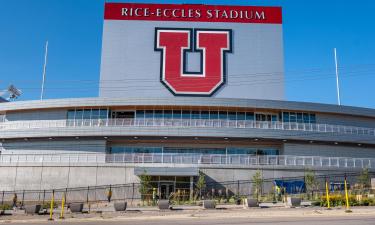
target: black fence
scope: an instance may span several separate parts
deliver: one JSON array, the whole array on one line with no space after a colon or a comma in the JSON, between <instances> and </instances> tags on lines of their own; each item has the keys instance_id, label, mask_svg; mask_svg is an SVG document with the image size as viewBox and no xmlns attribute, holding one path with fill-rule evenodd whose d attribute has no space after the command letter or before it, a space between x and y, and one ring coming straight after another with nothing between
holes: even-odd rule
<instances>
[{"instance_id":1,"label":"black fence","mask_svg":"<svg viewBox=\"0 0 375 225\"><path fill-rule=\"evenodd\" d=\"M351 194L370 192L370 178L375 177L375 173L368 173L366 177L360 173L348 173L346 174L332 174L325 176L318 176L318 175L274 179L262 179L257 181L251 180L241 180L221 182L207 181L202 185L195 180L193 184L189 182L149 182L144 184L136 183L113 185L94 186L48 190L34 190L0 191L0 197L1 205L13 205L16 201L18 206L35 203L42 204L49 204L53 195L55 203L59 204L64 196L66 204L77 202L91 203L95 203L124 200L131 206L147 205L155 203L155 200L161 198L170 200L175 204L192 204L201 199L215 199L221 202L231 203L240 198L251 197L257 198L263 202L280 200L280 195L297 195L304 199L311 199L324 196L325 194L326 181L328 182L328 186L331 193L344 194L344 182L346 177L347 182L347 186ZM289 184L300 184L287 188L276 185L281 182ZM299 185L303 183L304 186Z\"/></svg>"}]
</instances>

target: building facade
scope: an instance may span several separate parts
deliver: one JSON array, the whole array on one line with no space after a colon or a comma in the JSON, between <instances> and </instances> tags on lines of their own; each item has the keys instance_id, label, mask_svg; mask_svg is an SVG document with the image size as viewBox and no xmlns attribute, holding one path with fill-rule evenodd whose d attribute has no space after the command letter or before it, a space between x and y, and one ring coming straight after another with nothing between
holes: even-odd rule
<instances>
[{"instance_id":1,"label":"building facade","mask_svg":"<svg viewBox=\"0 0 375 225\"><path fill-rule=\"evenodd\" d=\"M317 174L340 173L375 168L375 109L289 101L284 100L284 82L281 8L273 7L176 5L106 3L100 87L100 96L96 98L58 99L8 102L0 104L0 190L36 190L131 183L139 182L139 175L147 173L157 182L160 193L165 196L179 188L191 189L200 172L204 173L209 181L220 182L239 180L250 180L257 170L261 170L264 178L294 177L303 175L306 169L313 169ZM185 183L183 187L178 186L179 181Z\"/></svg>"},{"instance_id":2,"label":"building facade","mask_svg":"<svg viewBox=\"0 0 375 225\"><path fill-rule=\"evenodd\" d=\"M1 121L0 125L1 155L2 166L12 170L2 170L3 188L11 189L15 186L19 189L26 188L30 189L71 187L138 182L138 176L145 171L166 184L165 179L195 180L200 169L213 181L249 180L257 169L263 169L265 177L270 178L302 176L306 169L312 169L322 174L328 173L357 171L367 168L371 169L375 167L375 110L363 108L287 101L179 97L174 100L166 98L125 98L111 99L107 98L65 99L2 103L0 107ZM34 169L29 170L30 162Z\"/></svg>"}]
</instances>

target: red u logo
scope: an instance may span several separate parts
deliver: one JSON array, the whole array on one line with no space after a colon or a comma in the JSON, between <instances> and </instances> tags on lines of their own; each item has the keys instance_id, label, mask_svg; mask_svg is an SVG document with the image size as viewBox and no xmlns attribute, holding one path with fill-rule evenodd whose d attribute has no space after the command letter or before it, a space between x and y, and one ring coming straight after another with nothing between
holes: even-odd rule
<instances>
[{"instance_id":1,"label":"red u logo","mask_svg":"<svg viewBox=\"0 0 375 225\"><path fill-rule=\"evenodd\" d=\"M222 86L226 81L226 53L231 52L232 46L231 47L232 30L214 29L193 29L165 28L155 28L155 51L161 51L161 82L175 95L193 95L210 96ZM201 72L190 72L186 71L186 52L200 52L201 56ZM191 36L194 31L194 37Z\"/></svg>"}]
</instances>

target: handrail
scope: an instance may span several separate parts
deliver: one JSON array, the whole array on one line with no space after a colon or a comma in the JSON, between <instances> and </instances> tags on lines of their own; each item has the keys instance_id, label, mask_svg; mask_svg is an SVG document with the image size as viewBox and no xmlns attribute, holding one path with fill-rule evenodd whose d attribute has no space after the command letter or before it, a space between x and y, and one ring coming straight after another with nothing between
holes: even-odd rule
<instances>
[{"instance_id":1,"label":"handrail","mask_svg":"<svg viewBox=\"0 0 375 225\"><path fill-rule=\"evenodd\" d=\"M0 164L19 163L67 163L71 164L78 163L116 163L151 164L173 164L196 165L200 166L205 165L226 165L249 166L298 167L329 168L375 168L375 158L360 158L338 157L306 156L280 155L259 155L213 154L167 153L129 153L117 154L95 153L67 153L45 154L8 154L4 153L0 155Z\"/></svg>"},{"instance_id":2,"label":"handrail","mask_svg":"<svg viewBox=\"0 0 375 225\"><path fill-rule=\"evenodd\" d=\"M235 120L221 120L199 119L91 119L83 120L38 120L0 122L0 130L28 129L51 128L58 128L91 127L182 127L225 128L243 128L266 129L282 130L305 131L312 132L335 133L375 136L375 128L360 127L328 124L306 123L282 122L277 121L273 122L269 121L257 121Z\"/></svg>"}]
</instances>

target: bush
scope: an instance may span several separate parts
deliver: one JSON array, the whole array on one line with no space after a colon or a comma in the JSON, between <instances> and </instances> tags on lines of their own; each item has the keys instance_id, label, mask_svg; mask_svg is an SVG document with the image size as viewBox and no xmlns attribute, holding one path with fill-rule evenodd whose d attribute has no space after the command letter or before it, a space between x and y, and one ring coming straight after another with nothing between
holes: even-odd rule
<instances>
[{"instance_id":1,"label":"bush","mask_svg":"<svg viewBox=\"0 0 375 225\"><path fill-rule=\"evenodd\" d=\"M330 196L330 206L334 207L339 206L345 206L346 204L346 200L345 195L336 194ZM349 198L349 204L350 206L354 206L359 205L354 195L350 195ZM325 207L327 207L327 201L326 196L323 196L320 201L320 206Z\"/></svg>"},{"instance_id":2,"label":"bush","mask_svg":"<svg viewBox=\"0 0 375 225\"><path fill-rule=\"evenodd\" d=\"M349 195L349 205L352 206L375 206L375 199L366 197L363 197L361 201L357 201L355 195ZM346 204L346 202L345 195L336 194L330 196L330 206L334 207L339 206L345 206ZM323 207L327 207L327 203L326 198L327 197L323 196L320 201L320 206Z\"/></svg>"},{"instance_id":3,"label":"bush","mask_svg":"<svg viewBox=\"0 0 375 225\"><path fill-rule=\"evenodd\" d=\"M11 210L12 208L12 206L7 204L2 204L4 205L0 205L0 210Z\"/></svg>"},{"instance_id":4,"label":"bush","mask_svg":"<svg viewBox=\"0 0 375 225\"><path fill-rule=\"evenodd\" d=\"M361 206L375 206L375 199L373 198L363 197L360 203Z\"/></svg>"},{"instance_id":5,"label":"bush","mask_svg":"<svg viewBox=\"0 0 375 225\"><path fill-rule=\"evenodd\" d=\"M46 202L42 205L42 209L50 209L51 205L51 202ZM56 201L54 201L53 207L55 210L58 206Z\"/></svg>"}]
</instances>

